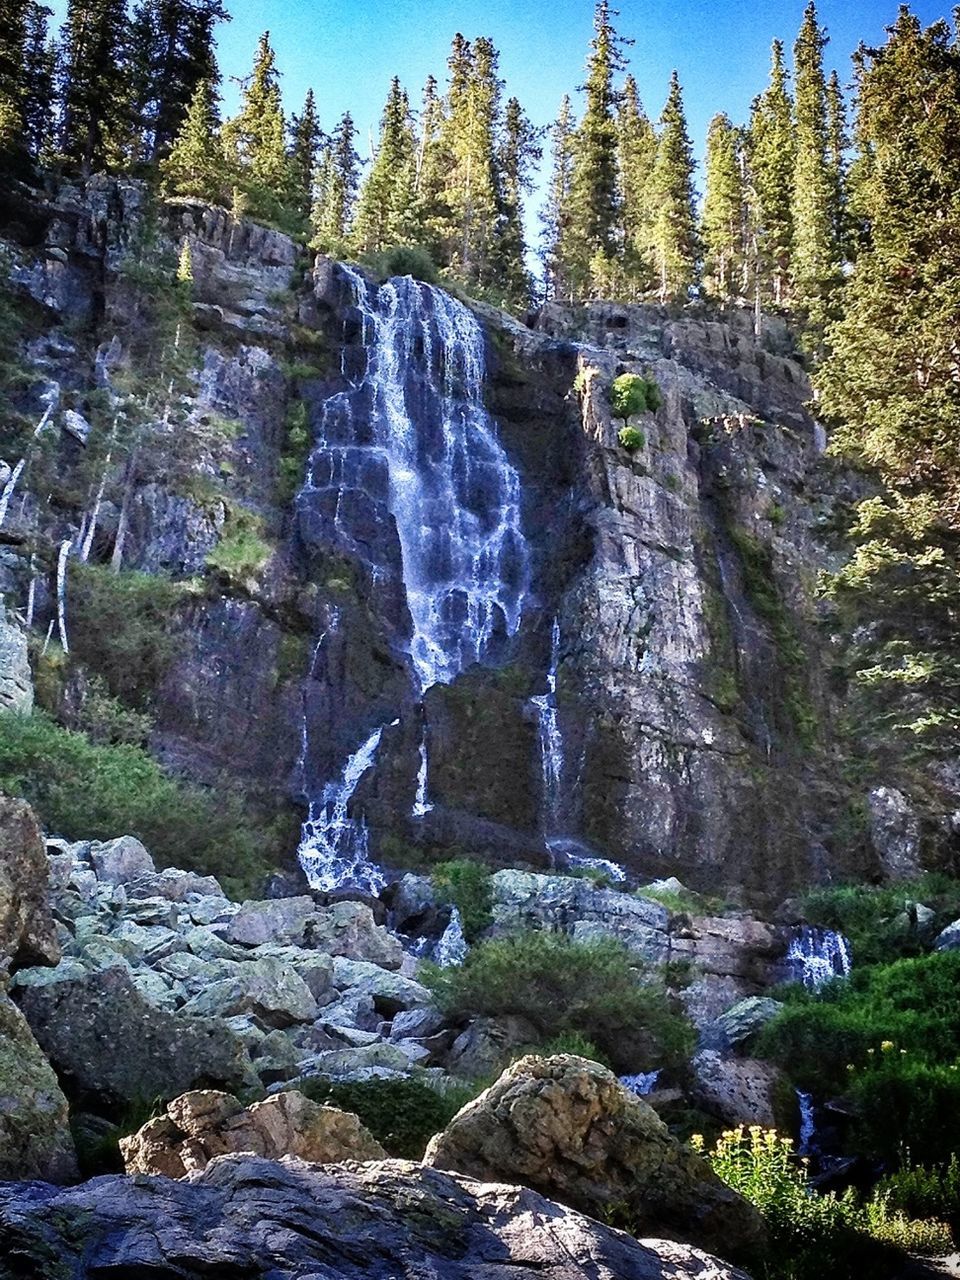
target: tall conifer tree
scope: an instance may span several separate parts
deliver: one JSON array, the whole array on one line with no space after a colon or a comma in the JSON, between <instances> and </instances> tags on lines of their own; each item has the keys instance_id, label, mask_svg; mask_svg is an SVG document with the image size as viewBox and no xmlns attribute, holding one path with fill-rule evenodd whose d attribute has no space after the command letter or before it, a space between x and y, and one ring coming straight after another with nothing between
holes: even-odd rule
<instances>
[{"instance_id":1,"label":"tall conifer tree","mask_svg":"<svg viewBox=\"0 0 960 1280\"><path fill-rule=\"evenodd\" d=\"M389 247L410 243L415 235L414 204L416 173L416 143L412 129L407 95L396 76L392 82L381 120L380 137L372 165L362 188L358 204L355 231L355 242L359 252L377 252Z\"/></svg>"},{"instance_id":2,"label":"tall conifer tree","mask_svg":"<svg viewBox=\"0 0 960 1280\"><path fill-rule=\"evenodd\" d=\"M618 95L614 86L614 76L624 65L621 49L626 42L616 33L613 23L615 14L607 0L597 0L594 17L594 35L587 64L586 101L584 114L575 136L573 170L571 179L567 274L574 289L585 294L596 293L608 276L619 251L618 236L620 209L617 155L618 135L615 113L618 105Z\"/></svg>"},{"instance_id":3,"label":"tall conifer tree","mask_svg":"<svg viewBox=\"0 0 960 1280\"><path fill-rule=\"evenodd\" d=\"M708 128L706 158L706 189L702 220L702 235L704 254L704 285L708 292L722 302L736 294L742 285L744 247L743 238L746 196L741 161L739 135L726 114L721 113L713 117Z\"/></svg>"},{"instance_id":4,"label":"tall conifer tree","mask_svg":"<svg viewBox=\"0 0 960 1280\"><path fill-rule=\"evenodd\" d=\"M833 203L828 157L827 99L823 65L823 50L828 40L819 23L815 4L811 0L805 11L803 23L794 49L796 85L796 129L797 145L793 187L794 244L792 269L795 298L815 333L821 331L830 313L831 297L839 282L840 274L836 251Z\"/></svg>"},{"instance_id":5,"label":"tall conifer tree","mask_svg":"<svg viewBox=\"0 0 960 1280\"><path fill-rule=\"evenodd\" d=\"M683 105L682 92L676 70L671 77L668 98L661 116L657 156L652 179L652 189L655 206L653 229L653 257L660 301L686 301L690 287L696 282L699 248L693 186L694 158Z\"/></svg>"},{"instance_id":6,"label":"tall conifer tree","mask_svg":"<svg viewBox=\"0 0 960 1280\"><path fill-rule=\"evenodd\" d=\"M228 161L238 174L241 187L248 197L251 214L284 224L295 218L294 178L285 145L285 126L275 56L267 31L260 38L251 76L243 89L240 112L223 127L222 136Z\"/></svg>"},{"instance_id":7,"label":"tall conifer tree","mask_svg":"<svg viewBox=\"0 0 960 1280\"><path fill-rule=\"evenodd\" d=\"M340 119L323 151L317 173L316 198L311 218L313 230L313 246L323 251L336 254L345 252L353 230L360 160L356 148L357 130L348 111Z\"/></svg>"},{"instance_id":8,"label":"tall conifer tree","mask_svg":"<svg viewBox=\"0 0 960 1280\"><path fill-rule=\"evenodd\" d=\"M569 262L570 216L569 207L574 158L574 141L575 125L570 98L564 95L557 118L550 131L552 164L545 205L541 217L543 225L543 246L541 254L544 265L544 285L547 298L567 301L572 299L572 285Z\"/></svg>"},{"instance_id":9,"label":"tall conifer tree","mask_svg":"<svg viewBox=\"0 0 960 1280\"><path fill-rule=\"evenodd\" d=\"M451 211L446 197L447 179L452 160L447 149L448 135L445 125L445 107L438 93L436 78L430 76L425 84L422 98L416 154L414 216L417 242L427 248L438 262L443 259L443 246L450 238Z\"/></svg>"},{"instance_id":10,"label":"tall conifer tree","mask_svg":"<svg viewBox=\"0 0 960 1280\"><path fill-rule=\"evenodd\" d=\"M223 200L228 184L228 169L219 140L215 92L210 81L204 80L198 84L184 121L169 153L160 163L164 189L168 194L196 197L211 201Z\"/></svg>"},{"instance_id":11,"label":"tall conifer tree","mask_svg":"<svg viewBox=\"0 0 960 1280\"><path fill-rule=\"evenodd\" d=\"M27 35L26 7L21 0L0 0L0 153L12 153L21 142L24 128L24 96L26 87L24 76L24 52Z\"/></svg>"},{"instance_id":12,"label":"tall conifer tree","mask_svg":"<svg viewBox=\"0 0 960 1280\"><path fill-rule=\"evenodd\" d=\"M62 37L63 67L61 151L86 175L99 170L117 167L125 159L130 137L130 95L126 76L128 26L124 0L69 0Z\"/></svg>"},{"instance_id":13,"label":"tall conifer tree","mask_svg":"<svg viewBox=\"0 0 960 1280\"><path fill-rule=\"evenodd\" d=\"M782 42L775 39L772 49L772 63L769 86L753 105L747 145L755 204L754 212L757 226L757 246L764 296L779 306L788 302L793 248L793 188L796 164L796 136Z\"/></svg>"},{"instance_id":14,"label":"tall conifer tree","mask_svg":"<svg viewBox=\"0 0 960 1280\"><path fill-rule=\"evenodd\" d=\"M638 297L651 288L654 281L652 261L652 229L653 219L652 178L657 152L657 139L655 131L642 106L634 76L626 76L618 117L619 168L622 196L624 273L629 292Z\"/></svg>"},{"instance_id":15,"label":"tall conifer tree","mask_svg":"<svg viewBox=\"0 0 960 1280\"><path fill-rule=\"evenodd\" d=\"M507 102L504 115L503 141L500 149L499 160L502 188L502 207L497 252L497 278L507 300L515 305L524 306L530 302L532 283L526 264L526 249L523 222L523 198L532 186L531 166L539 160L542 154L538 132L531 123L516 98L512 97Z\"/></svg>"},{"instance_id":16,"label":"tall conifer tree","mask_svg":"<svg viewBox=\"0 0 960 1280\"><path fill-rule=\"evenodd\" d=\"M312 88L307 91L302 112L290 121L290 164L292 188L292 203L304 229L308 227L313 200L313 181L323 139L316 107L314 92Z\"/></svg>"},{"instance_id":17,"label":"tall conifer tree","mask_svg":"<svg viewBox=\"0 0 960 1280\"><path fill-rule=\"evenodd\" d=\"M24 137L28 151L35 160L42 160L53 148L53 112L56 88L57 54L55 46L49 38L47 20L52 12L42 4L30 3L26 11L26 37L24 49L24 80L23 115Z\"/></svg>"},{"instance_id":18,"label":"tall conifer tree","mask_svg":"<svg viewBox=\"0 0 960 1280\"><path fill-rule=\"evenodd\" d=\"M834 244L834 260L840 266L847 260L850 248L847 184L847 163L846 156L848 145L846 111L843 94L837 72L833 71L827 84L827 163L830 188L830 205Z\"/></svg>"}]
</instances>

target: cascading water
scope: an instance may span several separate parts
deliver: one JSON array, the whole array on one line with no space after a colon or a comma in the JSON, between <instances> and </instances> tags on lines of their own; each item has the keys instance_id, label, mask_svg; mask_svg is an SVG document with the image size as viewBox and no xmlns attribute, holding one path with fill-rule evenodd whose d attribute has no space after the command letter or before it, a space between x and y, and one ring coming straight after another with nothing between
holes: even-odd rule
<instances>
[{"instance_id":1,"label":"cascading water","mask_svg":"<svg viewBox=\"0 0 960 1280\"><path fill-rule=\"evenodd\" d=\"M792 980L801 982L807 989L816 990L835 978L848 976L851 966L849 942L840 934L832 930L807 926L802 926L788 944L786 962L789 975Z\"/></svg>"},{"instance_id":2,"label":"cascading water","mask_svg":"<svg viewBox=\"0 0 960 1280\"><path fill-rule=\"evenodd\" d=\"M530 699L537 709L543 794L542 807L542 824L544 832L548 837L555 834L558 829L560 799L564 760L563 742L558 720L557 695L557 677L559 661L560 631L559 622L556 618L552 626L550 663L547 674L547 693Z\"/></svg>"},{"instance_id":3,"label":"cascading water","mask_svg":"<svg viewBox=\"0 0 960 1280\"><path fill-rule=\"evenodd\" d=\"M468 951L468 945L463 931L462 920L458 908L453 906L450 920L433 950L433 960L441 967L460 966L464 961Z\"/></svg>"},{"instance_id":4,"label":"cascading water","mask_svg":"<svg viewBox=\"0 0 960 1280\"><path fill-rule=\"evenodd\" d=\"M816 1122L813 1098L811 1094L798 1090L796 1094L800 1116L798 1154L804 1156L812 1154L816 1132Z\"/></svg>"},{"instance_id":5,"label":"cascading water","mask_svg":"<svg viewBox=\"0 0 960 1280\"><path fill-rule=\"evenodd\" d=\"M651 1072L626 1075L619 1077L620 1084L633 1093L639 1096L645 1096L654 1091L660 1075L659 1069Z\"/></svg>"},{"instance_id":6,"label":"cascading water","mask_svg":"<svg viewBox=\"0 0 960 1280\"><path fill-rule=\"evenodd\" d=\"M342 392L326 401L298 508L329 528L342 548L366 558L373 582L390 578L389 554L351 526L343 506L360 493L370 503L384 500L399 542L403 595L411 625L409 649L420 697L432 684L448 683L471 664L494 658L497 643L517 632L529 579L529 556L520 521L520 479L497 439L494 422L484 407L485 339L474 314L444 291L403 276L375 289L355 270L344 267L362 323L366 367ZM315 888L355 883L359 868L371 885L365 826L349 818L349 804L363 771L372 765L380 736L378 730L350 757L339 779L324 786L320 802L327 826L312 815L305 826L300 858ZM424 729L413 814L419 817L428 812L429 757Z\"/></svg>"}]
</instances>

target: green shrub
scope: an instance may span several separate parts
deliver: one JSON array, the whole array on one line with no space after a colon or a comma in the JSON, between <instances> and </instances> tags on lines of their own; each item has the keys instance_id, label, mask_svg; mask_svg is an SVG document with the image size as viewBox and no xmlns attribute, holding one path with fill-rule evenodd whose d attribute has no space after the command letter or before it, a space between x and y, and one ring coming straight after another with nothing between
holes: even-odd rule
<instances>
[{"instance_id":1,"label":"green shrub","mask_svg":"<svg viewBox=\"0 0 960 1280\"><path fill-rule=\"evenodd\" d=\"M321 1076L298 1080L296 1088L319 1103L335 1106L355 1114L392 1157L421 1160L430 1137L442 1130L465 1104L474 1096L476 1091L468 1086L459 1087L442 1093L426 1084L411 1078L380 1079L352 1082L337 1082Z\"/></svg>"},{"instance_id":2,"label":"green shrub","mask_svg":"<svg viewBox=\"0 0 960 1280\"><path fill-rule=\"evenodd\" d=\"M278 499L282 504L291 501L303 483L311 444L306 404L301 400L294 400L288 408L284 424L284 438L278 465Z\"/></svg>"},{"instance_id":3,"label":"green shrub","mask_svg":"<svg viewBox=\"0 0 960 1280\"><path fill-rule=\"evenodd\" d=\"M906 1157L898 1170L884 1177L876 1187L877 1196L884 1198L892 1209L916 1218L935 1218L949 1222L955 1234L960 1224L960 1157L954 1152L945 1164L929 1166L915 1163L912 1152Z\"/></svg>"},{"instance_id":4,"label":"green shrub","mask_svg":"<svg viewBox=\"0 0 960 1280\"><path fill-rule=\"evenodd\" d=\"M635 427L629 426L625 426L618 432L618 439L622 447L632 454L646 445L646 437L644 433Z\"/></svg>"},{"instance_id":5,"label":"green shrub","mask_svg":"<svg viewBox=\"0 0 960 1280\"><path fill-rule=\"evenodd\" d=\"M239 798L233 792L207 791L180 783L168 776L144 750L131 745L94 745L82 734L61 728L41 711L29 716L0 711L0 792L28 799L47 828L70 839L107 839L130 833L142 839L160 866L177 866L219 876L233 890L253 890L269 869L265 837L248 823Z\"/></svg>"},{"instance_id":6,"label":"green shrub","mask_svg":"<svg viewBox=\"0 0 960 1280\"><path fill-rule=\"evenodd\" d=\"M594 1042L578 1031L560 1033L535 1049L537 1053L546 1056L570 1054L598 1062L607 1067L611 1065L607 1058Z\"/></svg>"},{"instance_id":7,"label":"green shrub","mask_svg":"<svg viewBox=\"0 0 960 1280\"><path fill-rule=\"evenodd\" d=\"M440 901L454 904L459 910L465 938L472 943L492 922L492 909L493 897L489 870L483 864L467 859L459 859L440 863L434 869L431 876L434 889Z\"/></svg>"},{"instance_id":8,"label":"green shrub","mask_svg":"<svg viewBox=\"0 0 960 1280\"><path fill-rule=\"evenodd\" d=\"M856 1112L854 1139L859 1151L886 1161L898 1161L904 1157L908 1148L924 1163L947 1162L960 1145L960 1069L956 1062L948 1064L927 1062L887 1040L879 1050L875 1049L866 1065L851 1072L848 1093Z\"/></svg>"},{"instance_id":9,"label":"green shrub","mask_svg":"<svg viewBox=\"0 0 960 1280\"><path fill-rule=\"evenodd\" d=\"M693 1138L695 1148L702 1151L719 1177L758 1208L769 1233L763 1255L755 1260L754 1273L770 1280L818 1280L827 1275L833 1280L857 1280L865 1274L884 1274L897 1263L892 1249L908 1248L915 1252L948 1253L951 1235L943 1223L911 1221L881 1197L873 1197L864 1205L851 1188L842 1194L817 1195L809 1185L805 1166L795 1159L791 1140L757 1126L747 1131L743 1127L723 1133L711 1151L705 1151L702 1139Z\"/></svg>"},{"instance_id":10,"label":"green shrub","mask_svg":"<svg viewBox=\"0 0 960 1280\"><path fill-rule=\"evenodd\" d=\"M636 374L626 373L614 379L610 387L609 398L613 416L623 419L625 423L632 416L646 412L655 412L662 404L662 397L657 384Z\"/></svg>"},{"instance_id":11,"label":"green shrub","mask_svg":"<svg viewBox=\"0 0 960 1280\"><path fill-rule=\"evenodd\" d=\"M70 562L67 592L69 635L73 655L105 681L109 693L128 705L142 709L150 703L154 691L163 679L177 648L172 624L178 607L189 588L164 576L132 571L115 573L107 566Z\"/></svg>"},{"instance_id":12,"label":"green shrub","mask_svg":"<svg viewBox=\"0 0 960 1280\"><path fill-rule=\"evenodd\" d=\"M365 263L382 281L397 276L411 276L418 280L435 285L439 279L437 267L428 251L420 246L395 246L365 259Z\"/></svg>"},{"instance_id":13,"label":"green shrub","mask_svg":"<svg viewBox=\"0 0 960 1280\"><path fill-rule=\"evenodd\" d=\"M240 580L256 575L273 554L273 547L262 538L263 524L261 517L244 507L229 504L224 530L218 543L206 557L207 566L222 572L230 579Z\"/></svg>"},{"instance_id":14,"label":"green shrub","mask_svg":"<svg viewBox=\"0 0 960 1280\"><path fill-rule=\"evenodd\" d=\"M694 1036L688 1021L674 1009L660 980L646 972L623 945L610 938L578 943L556 932L526 931L504 939L485 940L472 948L463 966L443 969L424 964L421 976L448 1015L459 1018L515 1014L526 1018L538 1029L543 1043L563 1034L578 1033L590 1040L619 1071L641 1071L681 1062L692 1052Z\"/></svg>"}]
</instances>

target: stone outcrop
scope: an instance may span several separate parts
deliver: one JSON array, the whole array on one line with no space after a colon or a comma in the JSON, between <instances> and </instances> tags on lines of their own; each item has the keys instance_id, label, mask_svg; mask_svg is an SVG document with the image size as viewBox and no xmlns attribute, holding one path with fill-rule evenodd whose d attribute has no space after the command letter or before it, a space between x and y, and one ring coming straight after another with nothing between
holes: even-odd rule
<instances>
[{"instance_id":1,"label":"stone outcrop","mask_svg":"<svg viewBox=\"0 0 960 1280\"><path fill-rule=\"evenodd\" d=\"M47 857L36 817L25 801L0 796L0 967L7 968L39 964L54 964L60 959L60 949L49 901Z\"/></svg>"},{"instance_id":2,"label":"stone outcrop","mask_svg":"<svg viewBox=\"0 0 960 1280\"><path fill-rule=\"evenodd\" d=\"M462 1109L442 1133L431 1139L424 1162L481 1179L518 1181L600 1218L615 1205L640 1234L667 1230L704 1246L738 1254L758 1244L763 1234L757 1211L722 1183L698 1155L675 1140L651 1107L621 1086L613 1074L596 1063L568 1054L550 1058L526 1057L513 1064L494 1085Z\"/></svg>"},{"instance_id":3,"label":"stone outcrop","mask_svg":"<svg viewBox=\"0 0 960 1280\"><path fill-rule=\"evenodd\" d=\"M46 1186L0 1186L0 1278L49 1275L49 1260L78 1280L111 1274L179 1276L179 1280L207 1280L211 1275L257 1276L266 1268L278 1280L411 1280L426 1273L436 1280L511 1280L534 1271L546 1280L674 1280L746 1280L744 1274L688 1246L657 1240L637 1241L523 1188L484 1184L403 1161L344 1166L316 1166L295 1160L271 1161L251 1156L222 1156L189 1181L111 1177L65 1191Z\"/></svg>"},{"instance_id":4,"label":"stone outcrop","mask_svg":"<svg viewBox=\"0 0 960 1280\"><path fill-rule=\"evenodd\" d=\"M795 1094L783 1072L771 1063L756 1059L722 1057L717 1051L705 1050L695 1056L691 1065L693 1080L690 1090L691 1100L704 1111L730 1126L755 1125L790 1132L796 1128L797 1108Z\"/></svg>"},{"instance_id":5,"label":"stone outcrop","mask_svg":"<svg viewBox=\"0 0 960 1280\"><path fill-rule=\"evenodd\" d=\"M0 710L13 711L26 715L32 710L34 694L26 631L9 617L4 603L0 598Z\"/></svg>"},{"instance_id":6,"label":"stone outcrop","mask_svg":"<svg viewBox=\"0 0 960 1280\"><path fill-rule=\"evenodd\" d=\"M137 1133L119 1141L127 1172L180 1178L203 1169L219 1155L242 1152L275 1159L291 1155L312 1163L334 1163L346 1160L383 1160L387 1154L353 1114L315 1103L298 1091L283 1091L245 1108L232 1094L209 1090L186 1093L167 1104L166 1115L148 1121Z\"/></svg>"},{"instance_id":7,"label":"stone outcrop","mask_svg":"<svg viewBox=\"0 0 960 1280\"><path fill-rule=\"evenodd\" d=\"M70 1181L76 1174L76 1158L68 1121L68 1104L52 1068L37 1044L23 1015L5 994L0 993L0 1181L16 1179L40 1179L52 1182Z\"/></svg>"}]
</instances>

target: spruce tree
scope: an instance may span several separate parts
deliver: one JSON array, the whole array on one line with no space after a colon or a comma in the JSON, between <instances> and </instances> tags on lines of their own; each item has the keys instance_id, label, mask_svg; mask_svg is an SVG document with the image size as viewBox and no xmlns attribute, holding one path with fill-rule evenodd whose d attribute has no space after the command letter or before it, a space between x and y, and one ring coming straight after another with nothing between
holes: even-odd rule
<instances>
[{"instance_id":1,"label":"spruce tree","mask_svg":"<svg viewBox=\"0 0 960 1280\"><path fill-rule=\"evenodd\" d=\"M274 50L270 43L269 32L264 32L259 42L252 73L243 90L240 113L224 125L222 133L225 151L229 162L239 175L240 186L247 196L251 215L288 226L295 221L294 177L285 145L285 126Z\"/></svg>"},{"instance_id":2,"label":"spruce tree","mask_svg":"<svg viewBox=\"0 0 960 1280\"><path fill-rule=\"evenodd\" d=\"M503 137L499 157L499 167L502 188L500 225L496 259L497 282L506 300L514 306L523 307L530 303L532 289L532 280L526 265L526 249L523 221L523 198L532 186L531 166L538 162L542 154L538 131L533 126L515 97L511 97L505 107Z\"/></svg>"},{"instance_id":3,"label":"spruce tree","mask_svg":"<svg viewBox=\"0 0 960 1280\"><path fill-rule=\"evenodd\" d=\"M37 161L49 155L53 141L53 109L55 98L57 59L56 47L48 37L47 19L51 11L40 3L30 3L26 11L26 37L24 51L24 77L23 116L24 138L28 152Z\"/></svg>"},{"instance_id":4,"label":"spruce tree","mask_svg":"<svg viewBox=\"0 0 960 1280\"><path fill-rule=\"evenodd\" d=\"M755 197L754 211L757 227L757 244L763 296L779 307L788 301L793 247L793 188L796 165L796 138L793 115L793 105L788 88L788 75L784 63L782 42L775 39L772 49L772 63L769 86L754 104L747 143L752 186Z\"/></svg>"},{"instance_id":5,"label":"spruce tree","mask_svg":"<svg viewBox=\"0 0 960 1280\"><path fill-rule=\"evenodd\" d=\"M569 258L570 220L569 206L573 167L575 125L570 98L564 95L557 118L551 130L552 164L546 199L541 216L543 227L541 256L544 266L544 286L546 298L565 301L573 300Z\"/></svg>"},{"instance_id":6,"label":"spruce tree","mask_svg":"<svg viewBox=\"0 0 960 1280\"><path fill-rule=\"evenodd\" d=\"M445 111L444 104L438 93L436 79L431 75L424 86L416 151L414 217L416 242L427 248L436 261L446 263L443 246L451 240L452 213L446 198L447 178L452 162L447 146L448 136L445 124Z\"/></svg>"},{"instance_id":7,"label":"spruce tree","mask_svg":"<svg viewBox=\"0 0 960 1280\"><path fill-rule=\"evenodd\" d=\"M316 108L314 92L308 88L301 114L292 118L290 126L290 147L289 152L292 188L292 200L298 217L304 229L308 228L313 199L313 182L323 137Z\"/></svg>"},{"instance_id":8,"label":"spruce tree","mask_svg":"<svg viewBox=\"0 0 960 1280\"><path fill-rule=\"evenodd\" d=\"M408 99L398 79L393 78L381 120L381 130L375 157L361 191L358 203L354 237L357 250L361 253L377 253L387 248L410 243L415 236L414 205L416 174L416 144L412 129Z\"/></svg>"},{"instance_id":9,"label":"spruce tree","mask_svg":"<svg viewBox=\"0 0 960 1280\"><path fill-rule=\"evenodd\" d=\"M230 19L220 0L158 0L158 45L154 79L156 109L152 124L152 158L165 154L179 130L199 83L207 80L215 91L220 81L214 49L214 33L217 23Z\"/></svg>"},{"instance_id":10,"label":"spruce tree","mask_svg":"<svg viewBox=\"0 0 960 1280\"><path fill-rule=\"evenodd\" d=\"M840 281L840 270L835 243L833 199L828 160L827 97L823 66L823 51L828 39L819 24L815 3L811 0L805 11L803 23L794 49L796 85L796 131L797 145L793 187L793 210L794 236L792 269L795 299L811 328L814 343L830 313L832 296Z\"/></svg>"},{"instance_id":11,"label":"spruce tree","mask_svg":"<svg viewBox=\"0 0 960 1280\"><path fill-rule=\"evenodd\" d=\"M0 0L0 153L11 155L22 142L24 126L24 96L26 88L24 73L24 52L27 35L27 22L26 7L21 0Z\"/></svg>"},{"instance_id":12,"label":"spruce tree","mask_svg":"<svg viewBox=\"0 0 960 1280\"><path fill-rule=\"evenodd\" d=\"M190 196L216 202L225 198L229 175L218 136L216 101L213 86L206 79L197 86L186 117L169 153L160 163L164 192L169 195Z\"/></svg>"},{"instance_id":13,"label":"spruce tree","mask_svg":"<svg viewBox=\"0 0 960 1280\"><path fill-rule=\"evenodd\" d=\"M620 206L617 159L618 135L615 112L619 103L613 77L624 65L621 49L626 42L616 34L613 24L614 13L607 0L597 0L594 17L594 35L587 64L586 101L584 113L574 139L574 158L570 195L570 223L568 237L568 278L577 293L592 295L598 293L611 270L619 249L617 234L620 218Z\"/></svg>"},{"instance_id":14,"label":"spruce tree","mask_svg":"<svg viewBox=\"0 0 960 1280\"><path fill-rule=\"evenodd\" d=\"M708 129L706 159L706 188L701 227L704 255L704 288L717 300L725 302L741 290L743 279L745 204L744 172L741 163L739 134L725 113L713 116Z\"/></svg>"},{"instance_id":15,"label":"spruce tree","mask_svg":"<svg viewBox=\"0 0 960 1280\"><path fill-rule=\"evenodd\" d=\"M657 151L657 138L653 127L642 106L634 76L626 76L618 117L618 152L622 201L624 276L628 292L634 297L642 296L654 283L652 260L652 235L653 209L651 184Z\"/></svg>"},{"instance_id":16,"label":"spruce tree","mask_svg":"<svg viewBox=\"0 0 960 1280\"><path fill-rule=\"evenodd\" d=\"M682 92L677 73L673 71L669 92L661 118L656 161L651 183L655 209L652 232L653 257L660 303L686 300L691 286L696 282L699 248L693 186L694 158L683 106Z\"/></svg>"},{"instance_id":17,"label":"spruce tree","mask_svg":"<svg viewBox=\"0 0 960 1280\"><path fill-rule=\"evenodd\" d=\"M846 111L843 94L837 72L833 71L827 84L827 163L830 192L830 205L833 236L833 256L836 263L841 266L847 259L850 248L850 238L848 221L847 168L846 154L848 146Z\"/></svg>"},{"instance_id":18,"label":"spruce tree","mask_svg":"<svg viewBox=\"0 0 960 1280\"><path fill-rule=\"evenodd\" d=\"M124 0L69 0L62 36L62 87L61 152L86 176L95 171L118 167L126 159L130 138L130 93L126 75L128 28Z\"/></svg>"},{"instance_id":19,"label":"spruce tree","mask_svg":"<svg viewBox=\"0 0 960 1280\"><path fill-rule=\"evenodd\" d=\"M350 240L353 227L358 180L359 158L355 145L357 132L351 116L348 111L342 116L322 154L317 174L316 198L311 217L313 232L312 246L335 255L344 253Z\"/></svg>"}]
</instances>

